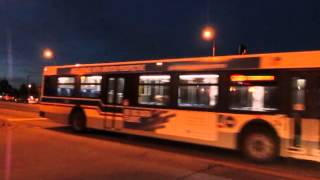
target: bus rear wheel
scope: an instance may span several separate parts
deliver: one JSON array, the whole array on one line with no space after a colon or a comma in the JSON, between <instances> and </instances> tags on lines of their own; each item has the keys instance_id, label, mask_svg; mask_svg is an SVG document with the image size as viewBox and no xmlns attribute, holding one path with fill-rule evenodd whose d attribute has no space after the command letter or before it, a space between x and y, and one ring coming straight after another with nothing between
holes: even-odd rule
<instances>
[{"instance_id":1,"label":"bus rear wheel","mask_svg":"<svg viewBox=\"0 0 320 180\"><path fill-rule=\"evenodd\" d=\"M263 129L257 129L257 130L246 132L242 140L241 147L242 153L249 159L255 162L269 162L273 160L278 156L279 146L276 137L275 137L269 132Z\"/></svg>"},{"instance_id":2,"label":"bus rear wheel","mask_svg":"<svg viewBox=\"0 0 320 180\"><path fill-rule=\"evenodd\" d=\"M81 133L86 131L87 130L86 123L86 118L84 114L82 114L84 113L80 111L76 111L72 113L71 116L70 120L72 128L75 132Z\"/></svg>"}]
</instances>

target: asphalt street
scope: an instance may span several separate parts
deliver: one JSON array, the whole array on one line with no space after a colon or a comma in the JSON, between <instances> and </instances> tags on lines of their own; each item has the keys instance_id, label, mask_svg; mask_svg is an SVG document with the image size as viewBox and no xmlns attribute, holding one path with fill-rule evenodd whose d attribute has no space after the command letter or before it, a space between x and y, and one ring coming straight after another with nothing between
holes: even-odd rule
<instances>
[{"instance_id":1,"label":"asphalt street","mask_svg":"<svg viewBox=\"0 0 320 180\"><path fill-rule=\"evenodd\" d=\"M148 138L139 137L101 131L92 130L86 134L76 134L67 126L55 123L38 116L38 105L22 104L0 102L0 179L9 180L46 180L119 179L204 179L267 179L320 179L320 163L282 158L271 164L254 164L244 159L238 152L208 147Z\"/></svg>"}]
</instances>

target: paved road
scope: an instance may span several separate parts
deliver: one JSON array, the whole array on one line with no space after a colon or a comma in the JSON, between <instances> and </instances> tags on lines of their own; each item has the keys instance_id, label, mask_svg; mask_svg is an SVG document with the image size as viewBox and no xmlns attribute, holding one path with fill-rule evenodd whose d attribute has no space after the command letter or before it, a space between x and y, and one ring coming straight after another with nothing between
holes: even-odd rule
<instances>
[{"instance_id":1,"label":"paved road","mask_svg":"<svg viewBox=\"0 0 320 180\"><path fill-rule=\"evenodd\" d=\"M37 104L32 104L14 103L0 101L0 119L17 118L34 118L38 117L39 111L39 105Z\"/></svg>"},{"instance_id":2,"label":"paved road","mask_svg":"<svg viewBox=\"0 0 320 180\"><path fill-rule=\"evenodd\" d=\"M187 144L124 135L99 131L92 131L87 134L75 134L67 127L38 117L38 105L16 104L0 102L0 179L9 180L25 180L42 179L46 180L95 179L199 179L275 179L320 179L320 164L289 159L282 159L272 164L258 165L243 160L238 153L231 151Z\"/></svg>"}]
</instances>

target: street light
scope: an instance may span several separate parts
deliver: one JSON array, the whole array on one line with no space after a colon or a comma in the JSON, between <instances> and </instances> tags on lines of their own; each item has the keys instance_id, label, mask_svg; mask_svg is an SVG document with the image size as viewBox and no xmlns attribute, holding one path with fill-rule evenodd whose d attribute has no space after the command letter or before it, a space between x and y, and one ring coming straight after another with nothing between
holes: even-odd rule
<instances>
[{"instance_id":1,"label":"street light","mask_svg":"<svg viewBox=\"0 0 320 180\"><path fill-rule=\"evenodd\" d=\"M43 58L49 61L52 61L55 66L56 64L56 63L54 59L55 54L54 56L54 51L53 50L49 48L45 48L42 52L42 58Z\"/></svg>"},{"instance_id":2,"label":"street light","mask_svg":"<svg viewBox=\"0 0 320 180\"><path fill-rule=\"evenodd\" d=\"M48 48L47 48L43 50L43 54L42 54L45 59L52 59L54 56L54 54L52 50Z\"/></svg>"},{"instance_id":3,"label":"street light","mask_svg":"<svg viewBox=\"0 0 320 180\"><path fill-rule=\"evenodd\" d=\"M215 36L216 34L214 28L211 26L206 26L202 31L202 38L206 41L212 41L212 55L215 56L216 47L215 42Z\"/></svg>"}]
</instances>

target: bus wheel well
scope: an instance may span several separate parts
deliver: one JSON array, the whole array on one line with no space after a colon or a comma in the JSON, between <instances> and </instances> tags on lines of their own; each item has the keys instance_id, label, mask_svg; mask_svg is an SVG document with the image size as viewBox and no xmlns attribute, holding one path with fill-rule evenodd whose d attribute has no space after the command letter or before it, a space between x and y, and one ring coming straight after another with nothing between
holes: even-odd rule
<instances>
[{"instance_id":1,"label":"bus wheel well","mask_svg":"<svg viewBox=\"0 0 320 180\"><path fill-rule=\"evenodd\" d=\"M238 135L237 142L237 148L239 149L241 148L241 144L243 141L243 139L247 133L254 131L261 131L270 134L279 144L279 137L276 131L269 123L264 120L260 119L254 119L256 120L252 120L243 126L243 127Z\"/></svg>"},{"instance_id":2,"label":"bus wheel well","mask_svg":"<svg viewBox=\"0 0 320 180\"><path fill-rule=\"evenodd\" d=\"M81 113L85 116L83 117L86 117L85 114L84 110L79 106L75 106L71 111L68 118L68 123L71 124L72 124L71 120L72 122L72 115L76 113Z\"/></svg>"}]
</instances>

